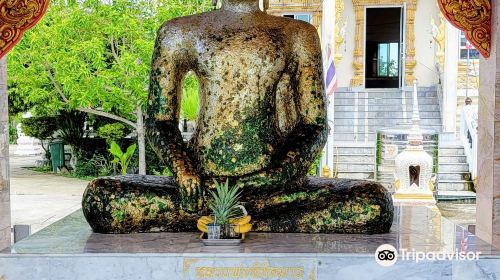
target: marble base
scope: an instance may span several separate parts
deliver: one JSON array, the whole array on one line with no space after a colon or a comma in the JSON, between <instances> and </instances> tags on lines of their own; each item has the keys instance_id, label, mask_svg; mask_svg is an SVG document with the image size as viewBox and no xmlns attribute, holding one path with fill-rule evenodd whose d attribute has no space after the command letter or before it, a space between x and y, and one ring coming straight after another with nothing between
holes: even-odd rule
<instances>
[{"instance_id":1,"label":"marble base","mask_svg":"<svg viewBox=\"0 0 500 280\"><path fill-rule=\"evenodd\" d=\"M396 206L394 222L390 233L369 235L357 234L302 234L280 233L250 233L247 240L240 246L215 247L205 246L199 241L197 233L141 233L116 235L92 233L80 210L32 236L14 245L11 251L0 255L0 278L13 279L174 279L225 279L222 277L209 277L210 273L227 273L236 271L248 273L261 273L286 269L290 273L298 273L283 279L394 279L394 275L398 275L398 279L489 279L500 276L500 250L475 237L463 228L442 217L436 207L418 206ZM390 244L399 250L415 250L421 252L452 252L456 251L481 252L479 260L469 261L419 261L398 259L395 265L383 268L374 260L375 251L381 244ZM226 279L279 279L252 276L244 277Z\"/></svg>"}]
</instances>

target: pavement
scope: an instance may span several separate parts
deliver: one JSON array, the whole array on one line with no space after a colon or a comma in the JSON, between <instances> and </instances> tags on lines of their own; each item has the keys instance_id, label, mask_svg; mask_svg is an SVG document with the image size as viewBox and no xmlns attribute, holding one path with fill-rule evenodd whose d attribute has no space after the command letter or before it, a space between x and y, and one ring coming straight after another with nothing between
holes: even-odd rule
<instances>
[{"instance_id":1,"label":"pavement","mask_svg":"<svg viewBox=\"0 0 500 280\"><path fill-rule=\"evenodd\" d=\"M16 145L10 145L10 172L11 202L11 225L31 225L31 233L34 233L81 208L81 202L83 193L88 181L51 174L47 174L26 169L26 167L34 167L41 156L16 156L14 153L16 149Z\"/></svg>"}]
</instances>

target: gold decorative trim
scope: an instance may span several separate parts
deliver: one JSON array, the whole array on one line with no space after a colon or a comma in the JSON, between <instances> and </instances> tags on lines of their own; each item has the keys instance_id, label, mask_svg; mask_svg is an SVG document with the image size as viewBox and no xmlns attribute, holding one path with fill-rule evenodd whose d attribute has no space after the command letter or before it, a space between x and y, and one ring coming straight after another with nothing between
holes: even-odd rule
<instances>
[{"instance_id":1,"label":"gold decorative trim","mask_svg":"<svg viewBox=\"0 0 500 280\"><path fill-rule=\"evenodd\" d=\"M268 7L266 10L267 13L271 15L280 16L284 13L311 13L311 24L315 26L319 30L320 30L322 15L322 0L268 0Z\"/></svg>"},{"instance_id":2,"label":"gold decorative trim","mask_svg":"<svg viewBox=\"0 0 500 280\"><path fill-rule=\"evenodd\" d=\"M432 17L431 22L433 38L437 45L436 58L437 63L441 71L444 71L445 49L446 30L445 26L445 19L444 17L441 13L439 16L439 26Z\"/></svg>"},{"instance_id":3,"label":"gold decorative trim","mask_svg":"<svg viewBox=\"0 0 500 280\"><path fill-rule=\"evenodd\" d=\"M35 26L45 13L49 2L48 0L7 0L0 2L0 58L7 54L19 41L25 31Z\"/></svg>"},{"instance_id":4,"label":"gold decorative trim","mask_svg":"<svg viewBox=\"0 0 500 280\"><path fill-rule=\"evenodd\" d=\"M434 200L434 198L432 194L408 194L400 193L396 193L392 195L394 199L404 199L423 200Z\"/></svg>"},{"instance_id":5,"label":"gold decorative trim","mask_svg":"<svg viewBox=\"0 0 500 280\"><path fill-rule=\"evenodd\" d=\"M437 0L442 13L450 23L460 30L464 31L466 37L471 44L478 49L482 56L486 58L490 57L491 39L491 23L492 13L491 0L476 0L472 1L456 0Z\"/></svg>"},{"instance_id":6,"label":"gold decorative trim","mask_svg":"<svg viewBox=\"0 0 500 280\"><path fill-rule=\"evenodd\" d=\"M198 262L200 260L198 259L192 259L188 258L190 259L184 259L183 262L183 273L187 273L189 270L191 266L192 265Z\"/></svg>"},{"instance_id":7,"label":"gold decorative trim","mask_svg":"<svg viewBox=\"0 0 500 280\"><path fill-rule=\"evenodd\" d=\"M414 79L414 69L416 65L415 52L415 31L414 26L415 18L415 14L417 6L417 0L352 0L355 12L356 21L355 36L355 43L353 67L354 67L354 77L351 82L351 86L354 87L362 86L364 83L365 62L364 61L364 36L365 10L366 6L387 5L404 5L406 2L406 41L405 80L406 84L412 84Z\"/></svg>"},{"instance_id":8,"label":"gold decorative trim","mask_svg":"<svg viewBox=\"0 0 500 280\"><path fill-rule=\"evenodd\" d=\"M344 1L345 0L336 0L335 8L336 12L335 17L335 55L334 59L336 64L339 64L343 57L341 49L342 46L345 42L346 25L346 21L342 16L343 13L345 8Z\"/></svg>"}]
</instances>

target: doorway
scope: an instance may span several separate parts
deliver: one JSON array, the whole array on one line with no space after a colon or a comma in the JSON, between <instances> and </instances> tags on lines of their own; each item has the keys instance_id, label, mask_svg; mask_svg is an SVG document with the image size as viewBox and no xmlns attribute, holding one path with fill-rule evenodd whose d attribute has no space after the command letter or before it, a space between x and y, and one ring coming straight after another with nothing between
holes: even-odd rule
<instances>
[{"instance_id":1,"label":"doorway","mask_svg":"<svg viewBox=\"0 0 500 280\"><path fill-rule=\"evenodd\" d=\"M398 88L402 86L402 57L401 53L403 42L403 8L399 7L386 7L382 8L366 8L366 15L365 76L365 88Z\"/></svg>"}]
</instances>

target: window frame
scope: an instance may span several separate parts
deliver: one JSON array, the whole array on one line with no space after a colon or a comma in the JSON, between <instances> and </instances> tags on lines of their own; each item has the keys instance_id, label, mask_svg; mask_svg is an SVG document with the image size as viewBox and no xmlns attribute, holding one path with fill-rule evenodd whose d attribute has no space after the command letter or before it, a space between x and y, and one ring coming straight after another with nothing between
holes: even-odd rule
<instances>
[{"instance_id":1,"label":"window frame","mask_svg":"<svg viewBox=\"0 0 500 280\"><path fill-rule=\"evenodd\" d=\"M293 19L298 20L304 21L296 18L296 16L308 16L308 21L306 21L310 24L312 24L312 13L306 12L285 12L287 13L283 13L280 15L284 17L287 16L293 16Z\"/></svg>"},{"instance_id":2,"label":"window frame","mask_svg":"<svg viewBox=\"0 0 500 280\"><path fill-rule=\"evenodd\" d=\"M459 61L464 62L468 61L467 60L467 56L463 57L462 56L462 51L467 49L466 45L468 40L466 39L464 31L461 31L461 30L460 29L458 41L459 39L458 45L459 49L458 54L459 58L458 56ZM477 58L470 56L470 58L468 58L472 61L476 61L479 60L480 55L478 50L472 45L472 49L469 51L473 52L471 51L477 52ZM462 42L463 38L466 42L466 43L463 47Z\"/></svg>"}]
</instances>

